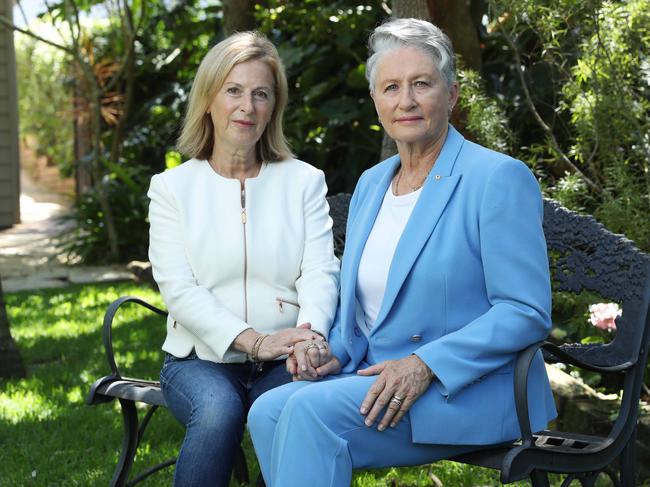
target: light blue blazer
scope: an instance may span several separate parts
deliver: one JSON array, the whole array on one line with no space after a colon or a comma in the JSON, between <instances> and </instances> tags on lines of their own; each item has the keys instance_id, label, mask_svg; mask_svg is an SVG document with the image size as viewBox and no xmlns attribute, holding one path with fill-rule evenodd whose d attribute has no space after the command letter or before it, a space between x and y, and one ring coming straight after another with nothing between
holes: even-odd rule
<instances>
[{"instance_id":1,"label":"light blue blazer","mask_svg":"<svg viewBox=\"0 0 650 487\"><path fill-rule=\"evenodd\" d=\"M360 258L387 189L399 164L398 156L391 157L368 170L361 176L350 203L341 275L341 296L338 312L329 339L332 351L342 364L344 372L354 372L363 364L403 358L416 353L437 376L430 387L409 410L413 442L443 444L490 444L520 437L514 404L513 371L517 351L546 338L550 330L551 289L545 239L542 228L543 206L539 186L531 172L522 162L466 140L450 125L448 135L440 155L425 183L418 201L399 241L390 267L386 290L376 323L367 339L355 322L355 291ZM530 418L533 431L541 430L557 414L542 358L539 354L533 362L529 377Z\"/></svg>"}]
</instances>

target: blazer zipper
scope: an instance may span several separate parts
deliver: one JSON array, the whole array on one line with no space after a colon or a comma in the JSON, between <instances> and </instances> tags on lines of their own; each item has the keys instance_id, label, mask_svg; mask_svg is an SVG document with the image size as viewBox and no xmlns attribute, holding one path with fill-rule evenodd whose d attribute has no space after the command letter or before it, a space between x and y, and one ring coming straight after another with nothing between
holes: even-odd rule
<instances>
[{"instance_id":1,"label":"blazer zipper","mask_svg":"<svg viewBox=\"0 0 650 487\"><path fill-rule=\"evenodd\" d=\"M276 297L276 301L278 304L279 312L282 313L284 312L284 304L286 304L294 306L299 308L301 306L296 302L290 301L280 297Z\"/></svg>"},{"instance_id":2,"label":"blazer zipper","mask_svg":"<svg viewBox=\"0 0 650 487\"><path fill-rule=\"evenodd\" d=\"M248 309L247 302L247 246L246 225L247 221L246 206L245 181L240 181L241 189L241 220L243 228L244 254L244 313L244 322L248 323L247 313Z\"/></svg>"}]
</instances>

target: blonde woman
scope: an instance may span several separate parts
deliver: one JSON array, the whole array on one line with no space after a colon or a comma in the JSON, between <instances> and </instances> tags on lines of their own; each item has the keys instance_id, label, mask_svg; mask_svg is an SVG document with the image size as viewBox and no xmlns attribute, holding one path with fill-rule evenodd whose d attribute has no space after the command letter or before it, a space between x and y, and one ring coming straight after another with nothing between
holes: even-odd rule
<instances>
[{"instance_id":1,"label":"blonde woman","mask_svg":"<svg viewBox=\"0 0 650 487\"><path fill-rule=\"evenodd\" d=\"M232 35L211 49L200 65L190 94L187 112L177 147L192 158L182 165L152 177L150 189L150 258L155 278L169 312L166 339L162 347L167 354L160 375L163 394L172 413L187 429L177 462L174 481L176 486L228 486L235 453L242 437L247 411L259 394L292 380L281 359L291 354L312 365L304 373L311 373L328 354L326 340L336 310L339 264L333 252L332 225L325 196L327 191L323 172L293 157L283 136L282 118L287 99L287 81L276 47L258 33L247 32Z\"/></svg>"}]
</instances>

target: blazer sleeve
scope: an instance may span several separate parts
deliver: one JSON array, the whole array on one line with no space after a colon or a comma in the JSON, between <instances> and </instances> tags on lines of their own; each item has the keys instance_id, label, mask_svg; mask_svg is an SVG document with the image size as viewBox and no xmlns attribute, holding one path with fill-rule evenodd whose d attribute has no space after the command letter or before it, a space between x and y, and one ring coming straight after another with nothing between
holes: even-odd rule
<instances>
[{"instance_id":1,"label":"blazer sleeve","mask_svg":"<svg viewBox=\"0 0 650 487\"><path fill-rule=\"evenodd\" d=\"M304 193L304 210L305 239L301 265L301 273L295 284L300 308L297 324L301 324L307 322L311 323L313 329L327 336L329 332L336 309L338 297L339 262L334 253L332 229L332 220L329 215L329 206L326 199L327 188L323 171L317 171L310 177Z\"/></svg>"},{"instance_id":2,"label":"blazer sleeve","mask_svg":"<svg viewBox=\"0 0 650 487\"><path fill-rule=\"evenodd\" d=\"M338 359L342 370L350 362L351 358L345 347L342 333L341 312L341 304L339 298L336 315L332 327L330 331L328 340L332 354ZM359 195L362 191L364 179L363 174L358 182L349 204L346 225L346 236L350 234L351 223L354 219L356 212ZM344 250L342 266L346 266L346 250Z\"/></svg>"},{"instance_id":3,"label":"blazer sleeve","mask_svg":"<svg viewBox=\"0 0 650 487\"><path fill-rule=\"evenodd\" d=\"M149 208L150 234L149 257L152 264L153 274L171 316L183 326L211 348L222 359L235 338L250 326L220 304L217 298L206 288L198 285L186 256L186 250L183 240L184 231L178 206L162 175L157 175L152 178L148 195L151 201Z\"/></svg>"},{"instance_id":4,"label":"blazer sleeve","mask_svg":"<svg viewBox=\"0 0 650 487\"><path fill-rule=\"evenodd\" d=\"M539 185L528 168L519 161L508 159L498 164L488 177L478 215L480 249L487 295L491 308L463 327L421 347L415 352L430 368L438 379L434 383L443 395L451 396L464 387L512 361L518 351L535 342L545 339L550 331L551 290L546 244L542 226L543 218L543 206Z\"/></svg>"}]
</instances>

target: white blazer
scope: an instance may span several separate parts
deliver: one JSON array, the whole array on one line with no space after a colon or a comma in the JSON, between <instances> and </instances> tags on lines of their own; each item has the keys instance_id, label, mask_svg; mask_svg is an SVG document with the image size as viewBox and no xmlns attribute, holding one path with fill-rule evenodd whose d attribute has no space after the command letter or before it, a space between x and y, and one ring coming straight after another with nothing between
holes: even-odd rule
<instances>
[{"instance_id":1,"label":"white blazer","mask_svg":"<svg viewBox=\"0 0 650 487\"><path fill-rule=\"evenodd\" d=\"M164 350L178 357L186 356L194 348L200 358L217 362L244 362L247 355L230 348L235 337L248 328L267 333L309 322L313 328L327 336L337 307L339 263L333 252L332 223L326 198L327 189L323 172L299 160L264 163L257 177L246 179L243 192L239 180L225 178L216 173L205 160L192 159L177 167L152 177L148 195L151 200L149 209L150 231L149 257L153 268L153 274L169 312Z\"/></svg>"}]
</instances>

